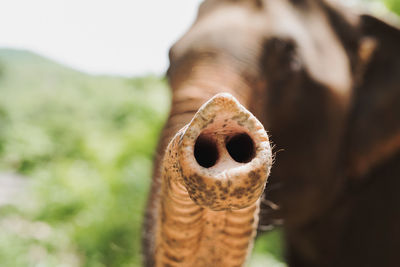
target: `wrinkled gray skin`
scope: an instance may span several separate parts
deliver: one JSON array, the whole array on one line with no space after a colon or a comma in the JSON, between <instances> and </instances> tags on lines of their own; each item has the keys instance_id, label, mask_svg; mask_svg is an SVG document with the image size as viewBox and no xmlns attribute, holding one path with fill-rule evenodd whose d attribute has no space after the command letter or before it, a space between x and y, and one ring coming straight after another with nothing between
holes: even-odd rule
<instances>
[{"instance_id":1,"label":"wrinkled gray skin","mask_svg":"<svg viewBox=\"0 0 400 267\"><path fill-rule=\"evenodd\" d=\"M152 266L154 255L153 245L160 179L159 166L166 145L179 129L189 122L200 105L218 92L229 92L262 122L275 146L276 156L260 213L260 232L272 225L283 224L287 260L290 266L397 266L400 241L400 30L370 16L347 14L343 8L332 6L322 0L207 0L200 6L197 19L191 28L170 50L170 65L168 76L173 93L171 112L160 141L145 224L144 249L146 266Z\"/></svg>"}]
</instances>

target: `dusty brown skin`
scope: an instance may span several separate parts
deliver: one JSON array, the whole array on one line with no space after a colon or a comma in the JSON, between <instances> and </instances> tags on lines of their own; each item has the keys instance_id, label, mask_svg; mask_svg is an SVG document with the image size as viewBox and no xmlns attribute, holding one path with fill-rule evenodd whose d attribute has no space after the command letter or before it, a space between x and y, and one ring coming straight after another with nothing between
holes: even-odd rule
<instances>
[{"instance_id":1,"label":"dusty brown skin","mask_svg":"<svg viewBox=\"0 0 400 267\"><path fill-rule=\"evenodd\" d=\"M397 266L400 239L400 30L368 15L349 14L339 7L334 7L323 1L313 0L246 0L207 0L200 7L198 17L192 27L171 49L168 76L173 92L172 109L161 138L145 225L144 249L147 265L152 266L155 254L153 248L160 187L160 162L167 144L178 131L189 122L198 108L217 92L229 92L262 122L275 146L276 159L261 206L259 232L273 225L283 223L289 266Z\"/></svg>"}]
</instances>

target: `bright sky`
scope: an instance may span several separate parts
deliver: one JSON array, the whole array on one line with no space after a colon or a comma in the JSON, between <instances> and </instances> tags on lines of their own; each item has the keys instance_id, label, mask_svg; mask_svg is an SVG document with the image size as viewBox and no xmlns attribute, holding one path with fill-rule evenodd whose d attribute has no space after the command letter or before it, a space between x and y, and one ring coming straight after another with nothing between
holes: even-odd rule
<instances>
[{"instance_id":1,"label":"bright sky","mask_svg":"<svg viewBox=\"0 0 400 267\"><path fill-rule=\"evenodd\" d=\"M10 47L30 50L46 56L64 64L83 71L96 74L138 75L149 73L164 73L168 65L167 52L172 43L184 33L194 20L200 0L0 0L0 47Z\"/></svg>"}]
</instances>

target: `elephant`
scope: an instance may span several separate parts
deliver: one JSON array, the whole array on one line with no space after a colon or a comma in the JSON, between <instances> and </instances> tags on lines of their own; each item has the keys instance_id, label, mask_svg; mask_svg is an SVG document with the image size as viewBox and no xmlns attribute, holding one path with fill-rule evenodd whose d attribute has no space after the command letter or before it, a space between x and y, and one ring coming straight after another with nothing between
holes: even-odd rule
<instances>
[{"instance_id":1,"label":"elephant","mask_svg":"<svg viewBox=\"0 0 400 267\"><path fill-rule=\"evenodd\" d=\"M145 266L158 265L155 236L160 226L157 220L163 196L161 192L161 166L168 145L175 135L191 121L200 107L215 95L223 92L231 95L259 120L266 130L273 148L273 165L257 211L258 235L274 226L280 226L283 231L286 257L289 267L338 266L398 266L398 251L400 241L400 27L368 14L354 12L332 1L320 0L205 0L199 7L197 18L191 27L171 48L169 53L170 65L166 75L173 93L171 111L161 135L155 161L154 172L144 224L143 246ZM170 266L181 266L178 261Z\"/></svg>"}]
</instances>

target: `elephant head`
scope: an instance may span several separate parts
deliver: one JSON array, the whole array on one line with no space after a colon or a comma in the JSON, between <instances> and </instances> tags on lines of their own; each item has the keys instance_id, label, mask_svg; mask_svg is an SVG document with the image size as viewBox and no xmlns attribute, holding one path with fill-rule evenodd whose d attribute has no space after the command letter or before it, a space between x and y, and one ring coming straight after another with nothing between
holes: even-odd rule
<instances>
[{"instance_id":1,"label":"elephant head","mask_svg":"<svg viewBox=\"0 0 400 267\"><path fill-rule=\"evenodd\" d=\"M400 231L394 226L400 224L400 196L393 191L399 186L400 156L400 30L368 15L357 15L321 0L207 0L200 5L197 18L189 30L170 50L170 66L167 73L173 93L171 111L160 140L146 220L145 256L151 266L155 252L152 246L160 197L161 161L168 143L181 128L188 124L202 104L219 92L229 92L264 125L274 145L275 162L261 202L259 217L259 232L278 224L283 224L289 264L295 266L393 266L396 254L393 247L400 242ZM375 238L368 244L367 232ZM365 250L375 252L364 255ZM387 227L387 231L379 232L383 228ZM366 206L371 208L368 214Z\"/></svg>"}]
</instances>

